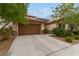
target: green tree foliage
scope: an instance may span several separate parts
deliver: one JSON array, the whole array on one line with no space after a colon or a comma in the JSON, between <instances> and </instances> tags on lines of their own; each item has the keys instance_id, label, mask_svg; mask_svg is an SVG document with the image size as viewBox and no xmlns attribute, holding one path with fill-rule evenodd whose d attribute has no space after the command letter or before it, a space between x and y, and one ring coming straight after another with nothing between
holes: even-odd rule
<instances>
[{"instance_id":1,"label":"green tree foliage","mask_svg":"<svg viewBox=\"0 0 79 59\"><path fill-rule=\"evenodd\" d=\"M1 21L0 19L1 22L0 23L5 23L4 27L7 25L11 22L13 22L25 24L27 23L27 21L26 17L28 8L28 4L20 3L0 3L0 17Z\"/></svg>"},{"instance_id":2,"label":"green tree foliage","mask_svg":"<svg viewBox=\"0 0 79 59\"><path fill-rule=\"evenodd\" d=\"M62 4L61 4L53 10L53 17L58 18L58 16L61 20L61 23L68 24L73 30L77 25L78 27L79 25L79 6L75 6L75 4L73 3L64 3ZM74 27L74 28L73 28L73 27Z\"/></svg>"}]
</instances>

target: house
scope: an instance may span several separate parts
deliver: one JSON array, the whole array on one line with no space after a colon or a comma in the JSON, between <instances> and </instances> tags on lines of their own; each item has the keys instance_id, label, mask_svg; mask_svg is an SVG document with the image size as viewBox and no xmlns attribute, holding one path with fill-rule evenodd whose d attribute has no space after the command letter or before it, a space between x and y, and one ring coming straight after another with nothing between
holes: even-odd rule
<instances>
[{"instance_id":1,"label":"house","mask_svg":"<svg viewBox=\"0 0 79 59\"><path fill-rule=\"evenodd\" d=\"M55 28L59 26L60 27L65 28L65 30L69 29L69 28L68 24L65 24L62 22L63 18L62 20L59 16L58 18L55 18L47 23L46 24L46 29L48 29L50 31Z\"/></svg>"},{"instance_id":2,"label":"house","mask_svg":"<svg viewBox=\"0 0 79 59\"><path fill-rule=\"evenodd\" d=\"M38 18L34 16L30 16L26 17L28 18L28 23L30 24L25 25L18 23L20 24L14 23L13 24L13 30L18 32L16 33L19 35L24 35L37 34L42 34L45 27L45 24L49 21L47 19L39 18Z\"/></svg>"},{"instance_id":3,"label":"house","mask_svg":"<svg viewBox=\"0 0 79 59\"><path fill-rule=\"evenodd\" d=\"M58 26L57 22L61 21L60 20L59 16L58 18L54 18L52 19L47 23L46 24L46 29L50 31Z\"/></svg>"},{"instance_id":4,"label":"house","mask_svg":"<svg viewBox=\"0 0 79 59\"><path fill-rule=\"evenodd\" d=\"M37 17L28 15L27 19L28 17L28 24L24 25L25 24L16 23L12 23L12 22L8 25L5 27L10 28L8 27L12 26L14 32L15 30L17 33L17 35L24 35L37 34L42 34L44 29L46 29L50 31L54 28L57 27L57 24L53 21L48 20L50 19L38 18ZM1 26L2 26L2 25L1 24Z\"/></svg>"},{"instance_id":5,"label":"house","mask_svg":"<svg viewBox=\"0 0 79 59\"><path fill-rule=\"evenodd\" d=\"M58 26L57 25L55 22L54 24L52 20L51 22L46 23L46 24L45 28L50 31Z\"/></svg>"}]
</instances>

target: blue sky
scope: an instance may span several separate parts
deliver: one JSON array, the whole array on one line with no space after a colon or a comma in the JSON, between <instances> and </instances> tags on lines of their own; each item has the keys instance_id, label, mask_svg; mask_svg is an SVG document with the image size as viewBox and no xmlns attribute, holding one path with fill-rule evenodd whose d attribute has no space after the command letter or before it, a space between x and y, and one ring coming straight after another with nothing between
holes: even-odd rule
<instances>
[{"instance_id":1,"label":"blue sky","mask_svg":"<svg viewBox=\"0 0 79 59\"><path fill-rule=\"evenodd\" d=\"M59 5L58 3L30 3L29 6L28 11L28 15L36 16L42 18L50 19L52 14L52 7L53 9ZM78 5L79 5L79 4L75 4Z\"/></svg>"},{"instance_id":2,"label":"blue sky","mask_svg":"<svg viewBox=\"0 0 79 59\"><path fill-rule=\"evenodd\" d=\"M29 4L28 13L30 15L37 16L37 17L50 19L52 17L50 17L52 13L52 8L54 8L58 6L58 4L54 3L31 3Z\"/></svg>"}]
</instances>

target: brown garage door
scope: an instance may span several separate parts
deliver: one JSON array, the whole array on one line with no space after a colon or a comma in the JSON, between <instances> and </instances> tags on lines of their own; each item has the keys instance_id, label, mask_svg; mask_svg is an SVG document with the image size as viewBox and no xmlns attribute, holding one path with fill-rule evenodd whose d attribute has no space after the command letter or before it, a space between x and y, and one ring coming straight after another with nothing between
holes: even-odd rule
<instances>
[{"instance_id":1,"label":"brown garage door","mask_svg":"<svg viewBox=\"0 0 79 59\"><path fill-rule=\"evenodd\" d=\"M19 28L19 35L23 35L32 34L39 34L40 32L40 24L33 24L25 25L19 24L18 28L19 26L18 30Z\"/></svg>"}]
</instances>

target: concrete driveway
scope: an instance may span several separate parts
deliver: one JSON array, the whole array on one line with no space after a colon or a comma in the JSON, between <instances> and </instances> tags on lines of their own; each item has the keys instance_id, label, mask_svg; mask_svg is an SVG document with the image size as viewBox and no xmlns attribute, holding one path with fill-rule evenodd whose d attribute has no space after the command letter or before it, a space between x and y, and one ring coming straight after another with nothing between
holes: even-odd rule
<instances>
[{"instance_id":1,"label":"concrete driveway","mask_svg":"<svg viewBox=\"0 0 79 59\"><path fill-rule=\"evenodd\" d=\"M7 54L7 55L14 56L45 56L46 55L47 56L52 54L60 50L70 47L71 45L67 43L60 41L47 35L27 35L23 36L18 36L14 41Z\"/></svg>"},{"instance_id":2,"label":"concrete driveway","mask_svg":"<svg viewBox=\"0 0 79 59\"><path fill-rule=\"evenodd\" d=\"M64 49L61 50L55 53L50 54L50 56L79 56L79 44L74 44L76 45L72 45L71 47Z\"/></svg>"}]
</instances>

